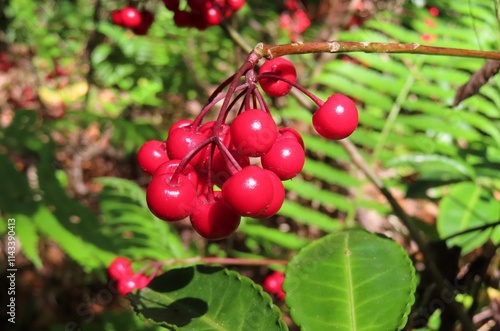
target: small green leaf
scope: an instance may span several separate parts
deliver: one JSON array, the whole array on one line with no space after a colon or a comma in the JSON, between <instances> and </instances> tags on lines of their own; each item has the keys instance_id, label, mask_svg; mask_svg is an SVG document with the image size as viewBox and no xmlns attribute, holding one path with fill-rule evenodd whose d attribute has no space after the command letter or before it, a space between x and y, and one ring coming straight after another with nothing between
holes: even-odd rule
<instances>
[{"instance_id":1,"label":"small green leaf","mask_svg":"<svg viewBox=\"0 0 500 331\"><path fill-rule=\"evenodd\" d=\"M249 279L233 271L217 267L200 266L173 269L154 279L147 288L140 290L137 294L129 296L136 312L151 322L162 326L170 330L222 330L233 331L244 330L261 331L288 330L281 318L280 310L273 304L269 295Z\"/></svg>"},{"instance_id":2,"label":"small green leaf","mask_svg":"<svg viewBox=\"0 0 500 331\"><path fill-rule=\"evenodd\" d=\"M439 212L437 220L437 228L441 238L446 238L452 236L446 243L450 246L458 246L462 248L462 253L466 254L485 243L489 239L491 235L498 237L500 230L499 226L467 233L462 235L454 236L459 233L472 228L484 226L496 222L500 219L500 203L493 196L491 192L473 183L468 182L458 184L452 187L450 191L441 201L439 207Z\"/></svg>"},{"instance_id":3,"label":"small green leaf","mask_svg":"<svg viewBox=\"0 0 500 331\"><path fill-rule=\"evenodd\" d=\"M290 308L292 319L304 330L336 330L355 331L368 330L400 330L406 323L409 312L414 300L414 293L416 284L415 271L407 254L395 241L374 234L359 230L352 230L332 234L315 241L300 251L288 265L283 287L286 294L286 303Z\"/></svg>"}]
</instances>

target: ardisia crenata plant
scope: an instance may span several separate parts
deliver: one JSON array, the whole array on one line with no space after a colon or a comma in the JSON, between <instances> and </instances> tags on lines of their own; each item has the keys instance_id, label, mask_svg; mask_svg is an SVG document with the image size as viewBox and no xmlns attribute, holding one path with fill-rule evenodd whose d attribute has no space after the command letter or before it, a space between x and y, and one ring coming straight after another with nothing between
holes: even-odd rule
<instances>
[{"instance_id":1,"label":"ardisia crenata plant","mask_svg":"<svg viewBox=\"0 0 500 331\"><path fill-rule=\"evenodd\" d=\"M241 67L214 91L196 118L180 120L170 128L166 141L153 140L145 142L137 154L140 167L152 177L146 195L149 211L166 222L176 222L188 217L195 231L208 240L217 240L229 237L236 231L243 217L262 219L279 212L285 198L284 181L293 179L303 168L306 149L300 133L290 127L278 127L273 118L272 110L261 91L273 98L288 96L292 93L302 93L314 103L311 123L318 134L329 140L337 140L387 199L394 211L420 248L427 268L441 293L453 296L454 290L441 275L420 231L379 179L363 162L357 151L347 139L358 126L358 110L355 102L345 95L334 92L323 101L298 83L296 70L292 62L281 57L286 55L325 52L348 52L352 51L441 55L500 59L499 53L403 44L339 42L335 41L269 46L260 43L250 53ZM116 281L120 294L127 294L136 312L150 322L174 330L287 330L277 305L284 300L294 322L304 330L402 330L405 326L413 304L417 280L413 264L405 250L392 239L359 229L351 229L329 234L308 244L288 261L284 260L212 257L202 257L149 262L134 274L130 261L122 257L113 261L109 268L110 277ZM264 279L263 288L235 271L212 265L272 265L278 270ZM459 303L452 300L448 304L464 330L473 330L472 323ZM204 120L210 111L218 113L215 121ZM259 60L266 59L259 68Z\"/></svg>"}]
</instances>

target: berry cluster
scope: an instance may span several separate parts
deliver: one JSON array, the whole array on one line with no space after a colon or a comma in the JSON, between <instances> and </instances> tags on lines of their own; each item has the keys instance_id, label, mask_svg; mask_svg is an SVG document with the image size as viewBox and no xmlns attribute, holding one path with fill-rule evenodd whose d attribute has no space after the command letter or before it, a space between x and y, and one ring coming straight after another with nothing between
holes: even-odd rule
<instances>
[{"instance_id":1,"label":"berry cluster","mask_svg":"<svg viewBox=\"0 0 500 331\"><path fill-rule=\"evenodd\" d=\"M113 280L117 281L117 287L118 291L121 295L125 295L131 292L135 289L141 289L147 286L151 282L151 277L148 277L139 272L134 274L130 260L124 257L116 257L111 263L108 267L108 272L110 276Z\"/></svg>"},{"instance_id":2,"label":"berry cluster","mask_svg":"<svg viewBox=\"0 0 500 331\"><path fill-rule=\"evenodd\" d=\"M285 192L282 181L295 177L302 169L305 159L304 143L299 133L290 127L278 128L262 95L257 87L259 85L265 93L272 97L286 96L293 86L312 98L320 107L313 117L313 125L320 134L329 139L342 139L351 134L357 126L358 115L355 103L345 96L334 93L325 103L296 83L296 70L291 62L282 58L277 58L265 62L257 73L255 67L260 57L252 53L238 72L219 86L195 120L180 120L171 127L166 141L152 140L145 143L138 152L138 162L143 171L152 176L146 195L148 207L158 218L171 222L189 218L194 229L205 238L215 240L227 237L238 228L242 216L261 219L271 216L278 212L284 202ZM217 120L202 122L209 110L221 100L222 104ZM236 115L229 125L228 116L234 108ZM243 76L246 82L238 84ZM228 85L228 92L222 93Z\"/></svg>"},{"instance_id":3,"label":"berry cluster","mask_svg":"<svg viewBox=\"0 0 500 331\"><path fill-rule=\"evenodd\" d=\"M192 27L200 30L204 30L210 26L215 26L220 24L224 19L228 19L235 12L242 8L246 2L245 0L188 0L185 6L185 9L181 9L180 0L163 0L164 3L167 9L174 12L174 22L177 27Z\"/></svg>"},{"instance_id":4,"label":"berry cluster","mask_svg":"<svg viewBox=\"0 0 500 331\"><path fill-rule=\"evenodd\" d=\"M263 285L263 289L267 292L272 295L275 295L279 300L283 301L285 297L285 293L282 288L285 276L282 272L276 271L271 274L265 278Z\"/></svg>"},{"instance_id":5,"label":"berry cluster","mask_svg":"<svg viewBox=\"0 0 500 331\"><path fill-rule=\"evenodd\" d=\"M311 24L311 22L306 12L305 12L303 4L298 0L284 0L285 9L280 15L280 21L279 19L280 28L288 32L291 40L294 41L300 39L300 35L308 29Z\"/></svg>"},{"instance_id":6,"label":"berry cluster","mask_svg":"<svg viewBox=\"0 0 500 331\"><path fill-rule=\"evenodd\" d=\"M136 7L128 6L121 9L116 10L112 12L111 18L114 24L127 28L131 29L135 34L140 35L146 35L154 21L154 14L147 10L139 11Z\"/></svg>"}]
</instances>

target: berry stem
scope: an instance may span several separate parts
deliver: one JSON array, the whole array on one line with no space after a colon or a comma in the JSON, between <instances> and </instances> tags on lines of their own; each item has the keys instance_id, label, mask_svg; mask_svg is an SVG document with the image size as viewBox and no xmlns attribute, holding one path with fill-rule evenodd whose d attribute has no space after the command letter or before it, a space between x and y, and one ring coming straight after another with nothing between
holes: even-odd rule
<instances>
[{"instance_id":1,"label":"berry stem","mask_svg":"<svg viewBox=\"0 0 500 331\"><path fill-rule=\"evenodd\" d=\"M268 78L277 79L275 80L280 80L289 84L297 89L307 96L315 103L319 106L321 106L325 103L323 101L312 93L300 85L285 78L281 77L282 76L266 73L255 76L257 80Z\"/></svg>"},{"instance_id":2,"label":"berry stem","mask_svg":"<svg viewBox=\"0 0 500 331\"><path fill-rule=\"evenodd\" d=\"M222 153L227 166L229 171L230 171L231 175L233 175L237 172L238 172L242 169L238 162L235 159L227 148L220 140L216 139L216 143L219 148L221 153Z\"/></svg>"},{"instance_id":3,"label":"berry stem","mask_svg":"<svg viewBox=\"0 0 500 331\"><path fill-rule=\"evenodd\" d=\"M213 144L216 139L216 137L212 136L210 136L199 144L183 157L177 168L173 174L171 178L171 183L177 183L179 175L180 175L186 166L192 158L206 146L209 144Z\"/></svg>"},{"instance_id":4,"label":"berry stem","mask_svg":"<svg viewBox=\"0 0 500 331\"><path fill-rule=\"evenodd\" d=\"M260 107L258 108L264 110L268 113L270 113L269 107L268 106L259 89L257 88L253 90L253 94L256 98L258 102Z\"/></svg>"},{"instance_id":5,"label":"berry stem","mask_svg":"<svg viewBox=\"0 0 500 331\"><path fill-rule=\"evenodd\" d=\"M195 257L183 259L174 259L163 261L163 266L169 266L181 264L196 264L200 263L207 264L230 265L249 266L266 266L274 264L286 265L289 262L286 260L262 259L239 258L217 257Z\"/></svg>"}]
</instances>

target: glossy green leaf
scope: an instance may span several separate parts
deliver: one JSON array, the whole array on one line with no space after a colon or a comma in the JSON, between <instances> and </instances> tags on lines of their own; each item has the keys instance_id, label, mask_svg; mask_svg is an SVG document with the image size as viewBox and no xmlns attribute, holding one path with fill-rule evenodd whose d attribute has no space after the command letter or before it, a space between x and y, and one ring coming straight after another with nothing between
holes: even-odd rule
<instances>
[{"instance_id":1,"label":"glossy green leaf","mask_svg":"<svg viewBox=\"0 0 500 331\"><path fill-rule=\"evenodd\" d=\"M160 325L170 330L224 330L231 331L246 330L259 331L288 330L281 318L280 310L273 304L270 296L249 279L233 271L217 267L210 267L201 265L170 270L164 274L157 277L145 288L129 296L136 312L152 323Z\"/></svg>"},{"instance_id":2,"label":"glossy green leaf","mask_svg":"<svg viewBox=\"0 0 500 331\"><path fill-rule=\"evenodd\" d=\"M485 243L492 236L498 238L500 230L500 226L486 228L459 235L458 234L464 231L475 228L487 226L500 220L500 202L495 199L491 192L474 183L467 182L458 184L452 187L449 192L441 201L439 207L439 212L437 220L437 227L439 234L442 239L452 237L446 241L449 246L458 246L462 248L462 253L466 254Z\"/></svg>"},{"instance_id":3,"label":"glossy green leaf","mask_svg":"<svg viewBox=\"0 0 500 331\"><path fill-rule=\"evenodd\" d=\"M413 265L404 249L393 240L360 230L352 230L331 234L314 242L304 248L292 259L287 268L284 284L286 295L286 303L290 310L293 320L304 330L337 330L341 331L382 330L400 330L405 324L413 302L416 283Z\"/></svg>"}]
</instances>

